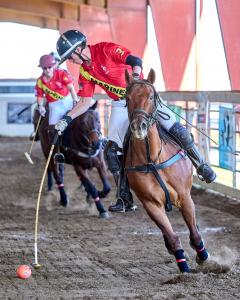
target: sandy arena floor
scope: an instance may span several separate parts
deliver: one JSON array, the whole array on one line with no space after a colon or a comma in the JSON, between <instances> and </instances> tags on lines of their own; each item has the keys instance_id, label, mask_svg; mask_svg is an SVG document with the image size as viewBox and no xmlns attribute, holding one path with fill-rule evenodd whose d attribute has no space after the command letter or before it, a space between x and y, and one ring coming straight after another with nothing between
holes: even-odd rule
<instances>
[{"instance_id":1,"label":"sandy arena floor","mask_svg":"<svg viewBox=\"0 0 240 300\"><path fill-rule=\"evenodd\" d=\"M59 196L57 190L47 193L45 184L41 199L39 221L38 249L39 261L42 266L39 270L32 269L32 276L26 280L19 279L16 275L17 265L30 264L34 261L34 227L37 196L45 164L39 143L35 144L31 155L36 164L30 166L23 153L29 149L31 143L25 138L1 138L0 140L0 227L0 299L139 299L194 299L209 300L240 299L240 258L239 254L240 240L240 202L201 190L193 189L193 198L196 205L197 220L207 247L211 255L211 263L207 267L199 268L195 261L195 253L188 244L188 231L177 209L168 214L172 224L180 236L192 270L190 274L180 274L173 257L169 255L165 248L161 233L145 212L140 203L136 200L138 207L137 212L116 214L107 220L99 219L95 207L89 208L85 201L85 195L71 166L65 167L65 187L71 199L70 205L66 208L59 206ZM107 208L115 199L115 188L103 203ZM91 177L100 182L94 172Z\"/></svg>"}]
</instances>

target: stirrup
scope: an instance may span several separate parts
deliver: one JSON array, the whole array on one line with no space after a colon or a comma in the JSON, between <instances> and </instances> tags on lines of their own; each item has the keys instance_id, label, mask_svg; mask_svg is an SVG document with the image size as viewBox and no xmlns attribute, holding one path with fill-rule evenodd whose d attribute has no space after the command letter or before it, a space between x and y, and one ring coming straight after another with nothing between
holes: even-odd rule
<instances>
[{"instance_id":1,"label":"stirrup","mask_svg":"<svg viewBox=\"0 0 240 300\"><path fill-rule=\"evenodd\" d=\"M211 168L208 164L204 163L203 163L196 169L198 178L202 181L205 181L206 183L210 183L214 181L216 178L216 174Z\"/></svg>"},{"instance_id":2,"label":"stirrup","mask_svg":"<svg viewBox=\"0 0 240 300\"><path fill-rule=\"evenodd\" d=\"M119 197L116 202L116 203L109 206L108 210L112 212L122 212L135 211L137 208L137 206L133 204L128 204L130 203L125 204L125 201L120 197Z\"/></svg>"},{"instance_id":3,"label":"stirrup","mask_svg":"<svg viewBox=\"0 0 240 300\"><path fill-rule=\"evenodd\" d=\"M64 153L58 152L56 153L55 154L53 158L55 164L60 163L65 163L65 158L63 154Z\"/></svg>"}]
</instances>

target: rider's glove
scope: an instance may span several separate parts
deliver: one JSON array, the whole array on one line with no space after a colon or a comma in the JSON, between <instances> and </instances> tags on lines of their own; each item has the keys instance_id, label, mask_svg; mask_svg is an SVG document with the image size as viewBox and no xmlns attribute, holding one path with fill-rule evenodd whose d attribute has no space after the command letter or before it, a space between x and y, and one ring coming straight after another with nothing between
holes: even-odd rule
<instances>
[{"instance_id":1,"label":"rider's glove","mask_svg":"<svg viewBox=\"0 0 240 300\"><path fill-rule=\"evenodd\" d=\"M63 117L63 118L58 121L55 126L55 130L58 131L58 135L62 135L62 134L65 130L69 124L72 120L72 118L70 116L66 115L64 116Z\"/></svg>"},{"instance_id":2,"label":"rider's glove","mask_svg":"<svg viewBox=\"0 0 240 300\"><path fill-rule=\"evenodd\" d=\"M138 80L140 79L140 74L136 73L132 73L133 80L137 81Z\"/></svg>"},{"instance_id":3,"label":"rider's glove","mask_svg":"<svg viewBox=\"0 0 240 300\"><path fill-rule=\"evenodd\" d=\"M73 107L75 107L77 105L78 101L74 100L73 103Z\"/></svg>"},{"instance_id":4,"label":"rider's glove","mask_svg":"<svg viewBox=\"0 0 240 300\"><path fill-rule=\"evenodd\" d=\"M41 116L44 117L45 117L46 111L45 106L43 105L38 105L38 109Z\"/></svg>"}]
</instances>

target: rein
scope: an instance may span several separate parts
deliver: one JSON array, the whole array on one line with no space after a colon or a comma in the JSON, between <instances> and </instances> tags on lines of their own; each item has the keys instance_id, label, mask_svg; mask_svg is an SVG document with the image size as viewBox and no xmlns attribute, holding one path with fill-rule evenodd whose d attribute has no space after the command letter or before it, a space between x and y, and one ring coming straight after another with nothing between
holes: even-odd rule
<instances>
[{"instance_id":1,"label":"rein","mask_svg":"<svg viewBox=\"0 0 240 300\"><path fill-rule=\"evenodd\" d=\"M66 147L63 148L67 151L70 151L74 153L76 155L83 158L93 158L97 156L98 156L98 155L102 148L102 140L100 140L100 143L98 148L95 152L91 154L77 150L72 148ZM90 147L88 148L92 150Z\"/></svg>"}]
</instances>

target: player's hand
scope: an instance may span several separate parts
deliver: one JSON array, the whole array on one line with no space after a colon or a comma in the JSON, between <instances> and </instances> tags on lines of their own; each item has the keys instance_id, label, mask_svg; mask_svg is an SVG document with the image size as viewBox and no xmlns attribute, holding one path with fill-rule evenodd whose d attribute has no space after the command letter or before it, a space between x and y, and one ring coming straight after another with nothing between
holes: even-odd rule
<instances>
[{"instance_id":1,"label":"player's hand","mask_svg":"<svg viewBox=\"0 0 240 300\"><path fill-rule=\"evenodd\" d=\"M74 100L73 103L73 107L75 107L79 101Z\"/></svg>"},{"instance_id":2,"label":"player's hand","mask_svg":"<svg viewBox=\"0 0 240 300\"><path fill-rule=\"evenodd\" d=\"M69 116L66 115L56 123L55 128L55 129L58 133L58 135L62 135L63 133L66 129L72 120L73 119Z\"/></svg>"},{"instance_id":3,"label":"player's hand","mask_svg":"<svg viewBox=\"0 0 240 300\"><path fill-rule=\"evenodd\" d=\"M45 117L46 111L46 109L44 105L38 105L38 109L41 116L44 117Z\"/></svg>"}]
</instances>

